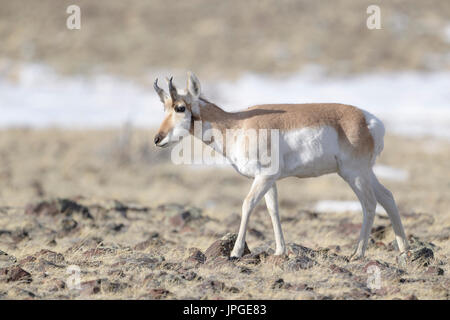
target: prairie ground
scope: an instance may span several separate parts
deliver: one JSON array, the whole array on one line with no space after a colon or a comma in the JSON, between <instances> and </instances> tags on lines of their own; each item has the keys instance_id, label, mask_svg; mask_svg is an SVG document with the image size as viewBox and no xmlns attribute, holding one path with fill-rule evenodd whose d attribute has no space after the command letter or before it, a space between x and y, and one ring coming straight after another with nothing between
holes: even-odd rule
<instances>
[{"instance_id":1,"label":"prairie ground","mask_svg":"<svg viewBox=\"0 0 450 320\"><path fill-rule=\"evenodd\" d=\"M395 195L412 249L408 257L399 260L389 219L381 214L376 217L369 247L364 260L349 262L347 258L351 253L358 237L362 219L361 212L317 212L314 205L321 200L357 200L350 188L335 174L312 179L286 179L278 183L281 218L289 253L286 258L275 258L272 227L265 207L261 203L251 216L247 242L251 253L236 262L226 258L239 224L240 208L251 182L228 168L174 165L169 161L170 150L156 150L151 144L152 131L128 129L110 130L11 129L0 132L0 297L6 299L67 299L71 298L94 299L135 299L139 298L158 299L251 299L448 299L450 287L448 258L450 254L450 166L449 141L386 136L384 151L376 163L407 171L406 180L380 179ZM79 269L80 289L71 288L68 270L74 266ZM374 265L380 273L380 286L375 288L369 285Z\"/></svg>"}]
</instances>

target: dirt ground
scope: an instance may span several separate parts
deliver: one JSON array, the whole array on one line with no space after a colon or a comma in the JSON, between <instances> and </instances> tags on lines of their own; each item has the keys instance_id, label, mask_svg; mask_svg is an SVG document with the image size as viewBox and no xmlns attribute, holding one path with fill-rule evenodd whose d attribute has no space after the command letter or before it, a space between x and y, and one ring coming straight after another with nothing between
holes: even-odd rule
<instances>
[{"instance_id":1,"label":"dirt ground","mask_svg":"<svg viewBox=\"0 0 450 320\"><path fill-rule=\"evenodd\" d=\"M286 258L275 258L272 227L265 207L260 204L251 217L247 243L251 253L237 261L229 261L227 257L239 224L241 204L250 186L250 181L228 168L173 165L168 159L171 150L156 150L151 144L152 131L135 130L129 127L120 130L95 130L87 131L13 129L0 131L0 299L112 299L264 299L449 299L450 285L448 258L450 254L450 157L448 141L390 136L386 138L385 149L377 163L408 171L407 181L380 179L395 195L412 249L408 256L399 257L393 243L394 235L388 218L382 215L376 217L369 247L364 260L348 262L348 258L358 237L362 216L357 212L316 212L313 207L318 200L357 200L349 187L335 175L311 179L286 179L278 183L282 225L290 252ZM367 284L373 274L373 265L380 272L380 287L370 289ZM79 270L80 288L70 288L70 269Z\"/></svg>"}]
</instances>

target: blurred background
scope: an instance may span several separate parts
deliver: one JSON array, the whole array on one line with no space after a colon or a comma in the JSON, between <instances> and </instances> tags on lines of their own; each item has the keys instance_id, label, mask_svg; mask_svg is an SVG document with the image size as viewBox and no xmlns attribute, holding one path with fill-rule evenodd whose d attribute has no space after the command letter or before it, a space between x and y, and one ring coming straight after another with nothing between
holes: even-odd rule
<instances>
[{"instance_id":1,"label":"blurred background","mask_svg":"<svg viewBox=\"0 0 450 320\"><path fill-rule=\"evenodd\" d=\"M450 254L450 99L450 1L440 0L345 0L321 1L287 0L229 1L195 0L184 1L142 0L115 1L107 0L0 0L0 248L19 257L40 250L44 243L61 253L77 241L85 246L85 239L111 242L113 246L134 244L149 237L151 230L173 241L169 246L194 246L205 250L216 236L238 231L241 204L250 187L250 181L225 167L173 165L170 160L170 149L157 150L152 143L154 133L163 117L163 108L152 87L154 79L173 75L176 86L185 87L187 70L193 71L201 81L204 96L229 112L262 103L337 102L356 105L377 115L386 125L385 149L374 168L380 179L395 195L408 235L417 235L444 248L437 253L445 262ZM335 175L311 179L286 179L278 183L282 221L287 242L296 242L309 247L341 246L346 255L357 238L361 223L360 206L350 188ZM94 223L78 217L73 230L61 219L62 232L56 230L61 218L28 216L25 207L55 198L65 198L86 205L96 214ZM171 231L174 225L162 223L170 209L196 206L210 222L178 234ZM262 204L252 216L249 243L252 248L273 237L266 211ZM131 203L149 210L138 223L104 207L107 202L118 210ZM66 25L68 6L76 4L81 8L81 30L69 30ZM367 7L374 4L380 7L381 29L369 29ZM395 263L395 252L379 249L368 254L385 255L386 261ZM377 217L374 228L384 228L390 223ZM434 294L424 282L420 294L425 297ZM386 244L394 238L389 226Z\"/></svg>"}]
</instances>

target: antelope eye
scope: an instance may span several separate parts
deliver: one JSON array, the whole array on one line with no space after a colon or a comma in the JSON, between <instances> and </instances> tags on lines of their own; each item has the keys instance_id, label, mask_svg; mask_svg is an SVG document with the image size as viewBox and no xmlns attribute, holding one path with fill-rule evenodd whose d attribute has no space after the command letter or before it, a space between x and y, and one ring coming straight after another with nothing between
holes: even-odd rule
<instances>
[{"instance_id":1,"label":"antelope eye","mask_svg":"<svg viewBox=\"0 0 450 320\"><path fill-rule=\"evenodd\" d=\"M175 111L178 113L184 112L185 111L185 107L183 106L177 106L176 108L175 106Z\"/></svg>"}]
</instances>

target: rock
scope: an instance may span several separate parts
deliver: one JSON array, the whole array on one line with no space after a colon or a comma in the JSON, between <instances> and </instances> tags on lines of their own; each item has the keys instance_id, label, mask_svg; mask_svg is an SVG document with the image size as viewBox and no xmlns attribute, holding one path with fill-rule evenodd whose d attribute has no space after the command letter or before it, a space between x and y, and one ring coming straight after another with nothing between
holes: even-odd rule
<instances>
[{"instance_id":1,"label":"rock","mask_svg":"<svg viewBox=\"0 0 450 320\"><path fill-rule=\"evenodd\" d=\"M17 243L25 239L30 239L28 231L24 229L20 228L18 228L11 233L11 239L16 243Z\"/></svg>"},{"instance_id":2,"label":"rock","mask_svg":"<svg viewBox=\"0 0 450 320\"><path fill-rule=\"evenodd\" d=\"M96 280L86 281L81 283L80 285L81 287L80 295L84 296L96 294L100 292L101 291L102 279L98 279Z\"/></svg>"},{"instance_id":3,"label":"rock","mask_svg":"<svg viewBox=\"0 0 450 320\"><path fill-rule=\"evenodd\" d=\"M344 219L342 220L341 220L337 228L338 233L347 236L357 234L360 232L362 225L363 224L357 224L349 222L348 223L348 219Z\"/></svg>"},{"instance_id":4,"label":"rock","mask_svg":"<svg viewBox=\"0 0 450 320\"><path fill-rule=\"evenodd\" d=\"M172 226L177 227L182 227L186 224L192 219L191 214L189 211L185 211L183 212L178 214L170 218L169 220Z\"/></svg>"},{"instance_id":5,"label":"rock","mask_svg":"<svg viewBox=\"0 0 450 320\"><path fill-rule=\"evenodd\" d=\"M212 259L207 259L205 266L214 269L222 268L226 267L231 268L235 268L236 266L232 260L231 261L230 257L223 256L219 256L219 257Z\"/></svg>"},{"instance_id":6,"label":"rock","mask_svg":"<svg viewBox=\"0 0 450 320\"><path fill-rule=\"evenodd\" d=\"M71 215L74 213L81 213L81 214L84 218L93 219L92 215L90 213L88 208L73 201L68 199L57 199L57 203L58 203L60 208L60 212L63 213L67 215Z\"/></svg>"},{"instance_id":7,"label":"rock","mask_svg":"<svg viewBox=\"0 0 450 320\"><path fill-rule=\"evenodd\" d=\"M344 274L350 276L353 274L348 270L344 268L338 266L334 264L333 264L330 266L330 270L334 273L340 274Z\"/></svg>"},{"instance_id":8,"label":"rock","mask_svg":"<svg viewBox=\"0 0 450 320\"><path fill-rule=\"evenodd\" d=\"M118 293L129 287L126 283L118 282L113 282L107 281L104 285L102 282L102 287L106 292L117 293Z\"/></svg>"},{"instance_id":9,"label":"rock","mask_svg":"<svg viewBox=\"0 0 450 320\"><path fill-rule=\"evenodd\" d=\"M358 300L365 299L369 298L371 295L370 291L360 288L354 288L349 293L351 298L354 299Z\"/></svg>"},{"instance_id":10,"label":"rock","mask_svg":"<svg viewBox=\"0 0 450 320\"><path fill-rule=\"evenodd\" d=\"M127 288L128 286L127 284L119 282L112 282L106 279L97 279L95 280L85 281L80 284L81 288L80 293L81 296L85 296L97 294L101 292L101 291L105 292L116 293L121 291Z\"/></svg>"},{"instance_id":11,"label":"rock","mask_svg":"<svg viewBox=\"0 0 450 320\"><path fill-rule=\"evenodd\" d=\"M219 257L229 257L235 243L237 236L237 234L228 233L219 240L216 241L206 250L205 255L208 261ZM251 253L246 243L245 242L245 246L243 255L249 254Z\"/></svg>"},{"instance_id":12,"label":"rock","mask_svg":"<svg viewBox=\"0 0 450 320\"><path fill-rule=\"evenodd\" d=\"M61 264L65 263L65 259L63 255L59 253L50 250L44 249L43 249L37 253L34 254L35 257L38 257L46 260L54 264Z\"/></svg>"},{"instance_id":13,"label":"rock","mask_svg":"<svg viewBox=\"0 0 450 320\"><path fill-rule=\"evenodd\" d=\"M313 266L317 264L314 260L311 259L306 256L302 256L304 257L297 257L293 259L290 259L287 264L287 269L291 271L296 271L308 269L312 268Z\"/></svg>"},{"instance_id":14,"label":"rock","mask_svg":"<svg viewBox=\"0 0 450 320\"><path fill-rule=\"evenodd\" d=\"M387 229L386 226L377 226L373 228L371 232L371 236L376 240L382 240L385 238Z\"/></svg>"},{"instance_id":15,"label":"rock","mask_svg":"<svg viewBox=\"0 0 450 320\"><path fill-rule=\"evenodd\" d=\"M435 266L431 266L427 268L425 272L426 274L435 275L440 275L438 276L444 275L444 270L441 268Z\"/></svg>"},{"instance_id":16,"label":"rock","mask_svg":"<svg viewBox=\"0 0 450 320\"><path fill-rule=\"evenodd\" d=\"M0 269L0 276L6 276L6 282L10 282L21 281L29 283L32 282L32 277L30 273L17 266L12 266L12 267Z\"/></svg>"},{"instance_id":17,"label":"rock","mask_svg":"<svg viewBox=\"0 0 450 320\"><path fill-rule=\"evenodd\" d=\"M253 273L254 272L250 269L246 267L240 267L240 273L246 274L248 275Z\"/></svg>"},{"instance_id":18,"label":"rock","mask_svg":"<svg viewBox=\"0 0 450 320\"><path fill-rule=\"evenodd\" d=\"M10 266L14 264L17 260L14 256L9 255L5 252L0 250L0 268L5 268Z\"/></svg>"},{"instance_id":19,"label":"rock","mask_svg":"<svg viewBox=\"0 0 450 320\"><path fill-rule=\"evenodd\" d=\"M265 264L266 263L272 264L276 266L281 267L285 264L284 263L288 261L288 257L284 255L271 255L264 259Z\"/></svg>"},{"instance_id":20,"label":"rock","mask_svg":"<svg viewBox=\"0 0 450 320\"><path fill-rule=\"evenodd\" d=\"M251 235L257 238L257 239L264 240L265 238L264 234L260 231L254 228L250 228L248 231L249 235Z\"/></svg>"},{"instance_id":21,"label":"rock","mask_svg":"<svg viewBox=\"0 0 450 320\"><path fill-rule=\"evenodd\" d=\"M80 213L84 219L85 218L93 219L88 208L73 201L69 199L57 199L53 200L43 201L33 204L27 204L25 210L25 214L44 215L55 216L59 214L64 214L67 216L71 216L75 213Z\"/></svg>"},{"instance_id":22,"label":"rock","mask_svg":"<svg viewBox=\"0 0 450 320\"><path fill-rule=\"evenodd\" d=\"M153 288L155 289L151 289L149 292L150 297L154 299L163 299L167 297L170 293L169 291L163 288Z\"/></svg>"},{"instance_id":23,"label":"rock","mask_svg":"<svg viewBox=\"0 0 450 320\"><path fill-rule=\"evenodd\" d=\"M33 299L36 297L36 294L33 292L32 291L17 287L13 287L11 291L12 291L12 296L16 298L14 299L18 299L18 298L26 300Z\"/></svg>"},{"instance_id":24,"label":"rock","mask_svg":"<svg viewBox=\"0 0 450 320\"><path fill-rule=\"evenodd\" d=\"M187 264L191 264L196 266L200 264L204 264L206 262L206 258L205 254L198 249L196 248L191 248L189 249L190 255L186 260Z\"/></svg>"},{"instance_id":25,"label":"rock","mask_svg":"<svg viewBox=\"0 0 450 320\"><path fill-rule=\"evenodd\" d=\"M384 242L380 241L376 241L374 244L375 247L380 249L387 250L388 248Z\"/></svg>"},{"instance_id":26,"label":"rock","mask_svg":"<svg viewBox=\"0 0 450 320\"><path fill-rule=\"evenodd\" d=\"M311 258L314 258L317 254L318 252L312 249L293 243L289 243L287 246L287 250L288 256L307 256Z\"/></svg>"},{"instance_id":27,"label":"rock","mask_svg":"<svg viewBox=\"0 0 450 320\"><path fill-rule=\"evenodd\" d=\"M111 254L115 253L115 250L110 248L105 248L99 247L101 248L96 248L90 249L84 252L83 255L88 258L105 255L107 254Z\"/></svg>"},{"instance_id":28,"label":"rock","mask_svg":"<svg viewBox=\"0 0 450 320\"><path fill-rule=\"evenodd\" d=\"M146 240L137 244L134 246L134 250L144 251L145 250L148 248L158 247L162 246L165 242L163 239L159 238L159 236L156 232L156 234L157 235L153 234Z\"/></svg>"},{"instance_id":29,"label":"rock","mask_svg":"<svg viewBox=\"0 0 450 320\"><path fill-rule=\"evenodd\" d=\"M161 205L156 209L163 210L168 217L169 224L176 228L180 230L184 227L189 223L195 220L198 220L202 218L202 210L194 207L186 207L176 204L167 204L165 205Z\"/></svg>"},{"instance_id":30,"label":"rock","mask_svg":"<svg viewBox=\"0 0 450 320\"><path fill-rule=\"evenodd\" d=\"M55 202L51 201L43 201L36 204L27 204L25 208L25 214L45 215L54 216L60 213L60 212L59 208Z\"/></svg>"},{"instance_id":31,"label":"rock","mask_svg":"<svg viewBox=\"0 0 450 320\"><path fill-rule=\"evenodd\" d=\"M422 246L423 247L414 248L400 254L397 258L398 264L402 267L406 267L406 264L413 263L419 266L424 267L428 266L434 258L434 253L432 249L428 247Z\"/></svg>"},{"instance_id":32,"label":"rock","mask_svg":"<svg viewBox=\"0 0 450 320\"><path fill-rule=\"evenodd\" d=\"M289 289L293 286L291 284L287 283L281 278L279 278L272 283L271 287L273 290L278 289Z\"/></svg>"},{"instance_id":33,"label":"rock","mask_svg":"<svg viewBox=\"0 0 450 320\"><path fill-rule=\"evenodd\" d=\"M253 252L244 256L240 259L240 262L251 265L256 265L260 263L263 259L267 259L269 257L269 253L265 251L261 251L259 252Z\"/></svg>"},{"instance_id":34,"label":"rock","mask_svg":"<svg viewBox=\"0 0 450 320\"><path fill-rule=\"evenodd\" d=\"M109 229L114 232L120 232L125 230L126 228L124 224L122 223L113 223L109 225L108 228Z\"/></svg>"},{"instance_id":35,"label":"rock","mask_svg":"<svg viewBox=\"0 0 450 320\"><path fill-rule=\"evenodd\" d=\"M191 281L197 279L197 280L201 280L201 277L198 276L197 273L196 273L192 271L184 271L180 273L180 274L182 278L183 279L187 281Z\"/></svg>"},{"instance_id":36,"label":"rock","mask_svg":"<svg viewBox=\"0 0 450 320\"><path fill-rule=\"evenodd\" d=\"M374 266L382 270L389 268L389 266L387 263L383 263L377 260L371 260L365 264L363 268L363 272L366 273L367 273L370 267L373 266Z\"/></svg>"},{"instance_id":37,"label":"rock","mask_svg":"<svg viewBox=\"0 0 450 320\"><path fill-rule=\"evenodd\" d=\"M113 268L126 266L134 268L135 267L143 267L153 269L161 265L164 261L165 260L163 256L157 257L149 255L140 255L142 256L134 257L126 257L120 258L118 262L113 263L111 266ZM168 267L170 263L166 263L166 267Z\"/></svg>"},{"instance_id":38,"label":"rock","mask_svg":"<svg viewBox=\"0 0 450 320\"><path fill-rule=\"evenodd\" d=\"M19 265L23 265L28 263L36 261L38 259L34 256L27 256L27 257L20 260L18 262Z\"/></svg>"},{"instance_id":39,"label":"rock","mask_svg":"<svg viewBox=\"0 0 450 320\"><path fill-rule=\"evenodd\" d=\"M69 232L75 229L78 225L77 221L71 218L66 218L64 219L63 219L61 223L62 223L62 228L64 232Z\"/></svg>"},{"instance_id":40,"label":"rock","mask_svg":"<svg viewBox=\"0 0 450 320\"><path fill-rule=\"evenodd\" d=\"M308 210L299 210L298 215L299 213L299 218L303 220L313 220L318 218L319 216L320 215L316 212Z\"/></svg>"},{"instance_id":41,"label":"rock","mask_svg":"<svg viewBox=\"0 0 450 320\"><path fill-rule=\"evenodd\" d=\"M200 284L199 287L200 288L204 290L211 291L214 293L218 293L223 291L233 293L239 293L240 291L238 288L234 287L227 287L223 282L215 280L207 280Z\"/></svg>"},{"instance_id":42,"label":"rock","mask_svg":"<svg viewBox=\"0 0 450 320\"><path fill-rule=\"evenodd\" d=\"M50 287L49 291L53 292L61 290L66 288L66 284L63 280L57 279L52 279L51 283L51 287Z\"/></svg>"}]
</instances>

